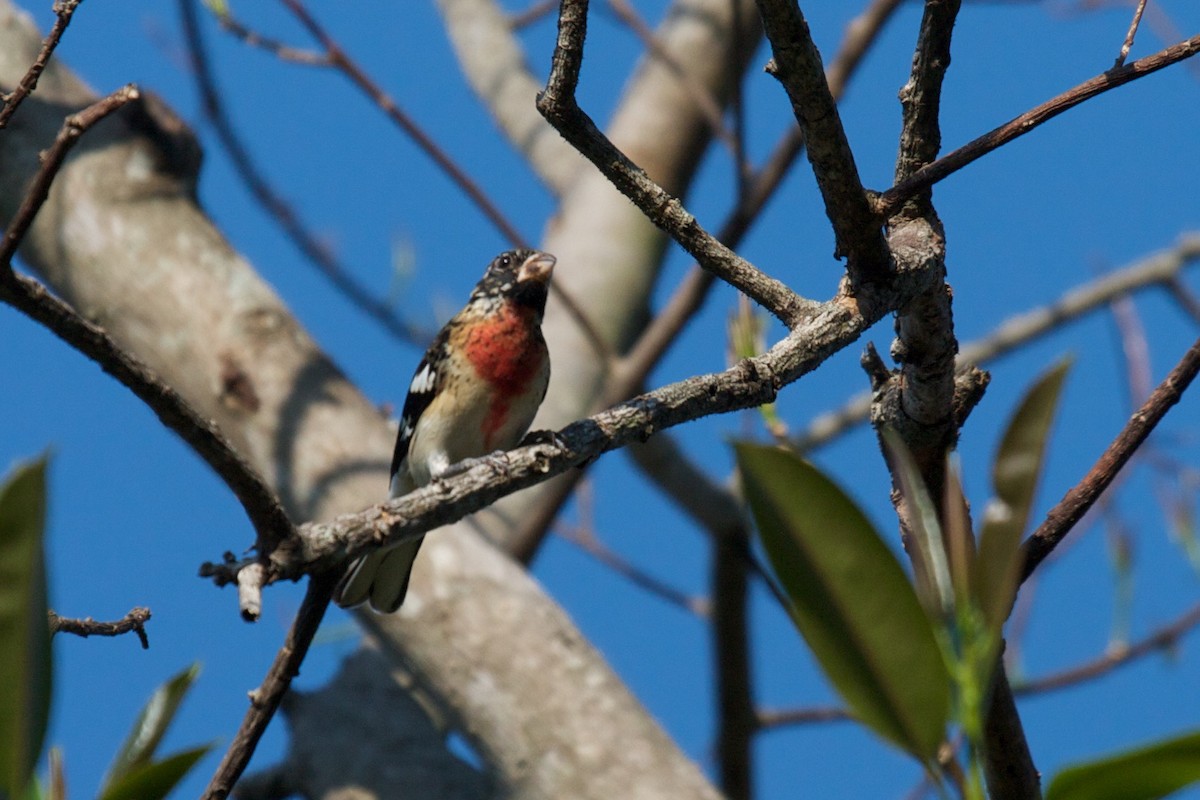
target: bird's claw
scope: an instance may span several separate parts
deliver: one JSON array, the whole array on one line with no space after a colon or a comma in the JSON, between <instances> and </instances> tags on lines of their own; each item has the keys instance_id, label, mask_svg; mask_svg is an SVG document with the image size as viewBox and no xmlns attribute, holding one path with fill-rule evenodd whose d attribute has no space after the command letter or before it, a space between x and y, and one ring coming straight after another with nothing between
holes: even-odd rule
<instances>
[{"instance_id":1,"label":"bird's claw","mask_svg":"<svg viewBox=\"0 0 1200 800\"><path fill-rule=\"evenodd\" d=\"M553 446L566 449L566 444L557 431L549 430L537 430L535 431L529 431L520 442L518 446L522 447L540 444Z\"/></svg>"}]
</instances>

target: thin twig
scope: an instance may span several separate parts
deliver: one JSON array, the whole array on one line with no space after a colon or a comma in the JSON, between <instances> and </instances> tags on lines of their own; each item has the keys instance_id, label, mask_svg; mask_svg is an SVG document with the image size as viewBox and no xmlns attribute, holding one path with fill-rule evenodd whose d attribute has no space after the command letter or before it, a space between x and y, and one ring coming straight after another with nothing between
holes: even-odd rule
<instances>
[{"instance_id":1,"label":"thin twig","mask_svg":"<svg viewBox=\"0 0 1200 800\"><path fill-rule=\"evenodd\" d=\"M1176 302L1196 323L1200 325L1200 299L1176 276L1167 282L1167 288Z\"/></svg>"},{"instance_id":2,"label":"thin twig","mask_svg":"<svg viewBox=\"0 0 1200 800\"><path fill-rule=\"evenodd\" d=\"M47 199L50 187L69 152L87 130L128 103L139 98L140 94L136 86L129 84L76 113L67 117L52 146L42 155L41 164L0 242L0 271L11 273L11 260L38 212Z\"/></svg>"},{"instance_id":3,"label":"thin twig","mask_svg":"<svg viewBox=\"0 0 1200 800\"><path fill-rule=\"evenodd\" d=\"M734 135L725 124L723 110L714 95L691 74L684 70L677 60L665 48L654 32L628 0L607 0L608 6L619 21L629 28L640 41L649 57L660 62L667 71L678 80L697 107L718 140L722 142L736 158L738 151L738 144Z\"/></svg>"},{"instance_id":4,"label":"thin twig","mask_svg":"<svg viewBox=\"0 0 1200 800\"><path fill-rule=\"evenodd\" d=\"M346 267L340 263L331 250L305 227L292 207L270 184L237 134L225 109L217 86L196 8L197 0L179 0L180 11L193 69L205 114L230 158L238 175L257 201L310 263L314 265L347 300L390 334L401 340L423 345L433 337L431 332L398 317L394 309L360 284Z\"/></svg>"},{"instance_id":5,"label":"thin twig","mask_svg":"<svg viewBox=\"0 0 1200 800\"><path fill-rule=\"evenodd\" d=\"M227 7L217 10L210 6L223 30L248 46L263 50L282 61L308 66L329 67L330 63L328 54L289 45L279 40L269 37L249 28L231 15Z\"/></svg>"},{"instance_id":6,"label":"thin twig","mask_svg":"<svg viewBox=\"0 0 1200 800\"><path fill-rule=\"evenodd\" d=\"M1197 604L1173 620L1142 639L1121 649L1106 653L1088 662L1034 679L1014 682L1013 691L1016 696L1026 696L1051 692L1071 687L1101 677L1148 655L1170 649L1178 644L1181 639L1200 625L1200 604ZM846 710L834 707L806 707L793 709L763 710L758 712L758 724L761 729L770 729L779 727L847 720L852 718Z\"/></svg>"},{"instance_id":7,"label":"thin twig","mask_svg":"<svg viewBox=\"0 0 1200 800\"><path fill-rule=\"evenodd\" d=\"M562 539L576 546L585 553L635 586L682 610L699 618L707 618L711 615L710 602L706 597L691 595L645 572L619 553L610 548L591 531L582 526L570 526L559 523L554 529Z\"/></svg>"},{"instance_id":8,"label":"thin twig","mask_svg":"<svg viewBox=\"0 0 1200 800\"><path fill-rule=\"evenodd\" d=\"M1200 369L1200 339L1197 339L1170 373L1132 417L1123 429L1080 482L1069 491L1047 515L1045 520L1024 543L1025 555L1022 580L1026 580L1072 529L1096 501L1173 405L1177 403Z\"/></svg>"},{"instance_id":9,"label":"thin twig","mask_svg":"<svg viewBox=\"0 0 1200 800\"><path fill-rule=\"evenodd\" d=\"M327 609L339 577L338 573L326 573L310 577L306 593L284 643L278 652L260 687L250 693L250 707L203 795L203 800L223 800L227 798L252 757L257 745L299 670Z\"/></svg>"},{"instance_id":10,"label":"thin twig","mask_svg":"<svg viewBox=\"0 0 1200 800\"><path fill-rule=\"evenodd\" d=\"M57 47L81 0L57 0L54 4L53 10L56 16L55 22L45 39L37 56L34 61L13 91L0 97L3 104L0 108L0 130L5 129L14 113L27 96L35 90L39 79L56 47Z\"/></svg>"},{"instance_id":11,"label":"thin twig","mask_svg":"<svg viewBox=\"0 0 1200 800\"><path fill-rule=\"evenodd\" d=\"M92 636L114 637L134 632L139 640L143 649L149 649L149 643L144 624L152 617L150 609L143 607L135 607L119 620L111 622L99 622L90 617L80 619L62 617L52 610L48 612L50 631L52 636L60 632L67 633L85 638Z\"/></svg>"},{"instance_id":12,"label":"thin twig","mask_svg":"<svg viewBox=\"0 0 1200 800\"><path fill-rule=\"evenodd\" d=\"M1163 285L1169 288L1179 283L1178 277L1184 269L1200 261L1200 235L1184 236L1175 248L1145 258L1068 292L1057 302L1011 317L985 336L961 347L957 361L960 372L972 365L985 364L1011 352L1027 343L1043 336L1119 297L1147 287ZM868 419L871 400L870 391L853 396L840 409L817 416L802 434L792 439L791 446L804 453L825 445ZM1200 303L1195 317L1200 322ZM1177 299L1186 308L1186 300Z\"/></svg>"},{"instance_id":13,"label":"thin twig","mask_svg":"<svg viewBox=\"0 0 1200 800\"><path fill-rule=\"evenodd\" d=\"M1137 642L1111 651L1093 660L1068 669L1019 683L1014 688L1015 693L1021 696L1046 692L1069 687L1097 678L1147 655L1172 648L1187 634L1200 625L1200 604L1197 604L1177 618Z\"/></svg>"},{"instance_id":14,"label":"thin twig","mask_svg":"<svg viewBox=\"0 0 1200 800\"><path fill-rule=\"evenodd\" d=\"M526 246L527 240L505 216L473 179L396 103L342 48L299 0L280 0L324 50L331 66L340 71L399 127L471 200L506 239L515 246Z\"/></svg>"},{"instance_id":15,"label":"thin twig","mask_svg":"<svg viewBox=\"0 0 1200 800\"><path fill-rule=\"evenodd\" d=\"M65 302L50 294L37 280L13 272L10 261L47 197L52 183L67 154L87 129L139 96L136 87L128 85L67 118L52 146L45 152L42 163L0 243L0 300L27 314L112 375L152 409L163 424L177 433L213 468L240 501L258 535L258 546L268 552L276 543L293 535L292 525L272 491L211 422L192 408L180 395L160 380L149 368L118 345L103 329L83 318Z\"/></svg>"},{"instance_id":16,"label":"thin twig","mask_svg":"<svg viewBox=\"0 0 1200 800\"><path fill-rule=\"evenodd\" d=\"M1133 18L1124 40L1114 64L1114 68L1119 68L1124 65L1126 59L1133 45L1136 34L1146 7L1147 0L1139 0L1134 12Z\"/></svg>"},{"instance_id":17,"label":"thin twig","mask_svg":"<svg viewBox=\"0 0 1200 800\"><path fill-rule=\"evenodd\" d=\"M757 717L757 725L760 730L769 730L789 726L852 720L853 718L846 709L838 707L805 707L793 709L759 710Z\"/></svg>"},{"instance_id":18,"label":"thin twig","mask_svg":"<svg viewBox=\"0 0 1200 800\"><path fill-rule=\"evenodd\" d=\"M510 16L509 24L515 31L533 24L549 14L558 6L558 0L538 0L522 11L515 12Z\"/></svg>"},{"instance_id":19,"label":"thin twig","mask_svg":"<svg viewBox=\"0 0 1200 800\"><path fill-rule=\"evenodd\" d=\"M931 163L875 198L873 203L876 213L889 216L910 197L925 190L976 160L1079 104L1103 93L1189 58L1200 52L1200 34L1185 41L1119 68L1098 75L1028 111Z\"/></svg>"}]
</instances>

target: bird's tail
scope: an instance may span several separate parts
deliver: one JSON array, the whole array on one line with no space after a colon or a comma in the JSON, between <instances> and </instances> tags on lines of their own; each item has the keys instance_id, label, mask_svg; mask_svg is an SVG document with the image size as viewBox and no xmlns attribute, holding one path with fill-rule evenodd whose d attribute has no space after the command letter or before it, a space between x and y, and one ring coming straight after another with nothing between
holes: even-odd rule
<instances>
[{"instance_id":1,"label":"bird's tail","mask_svg":"<svg viewBox=\"0 0 1200 800\"><path fill-rule=\"evenodd\" d=\"M335 602L342 607L353 607L369 600L371 607L382 613L391 613L398 609L405 599L410 580L412 567L424 537L423 536L390 548L370 553L357 559L349 569L338 586L334 596Z\"/></svg>"}]
</instances>

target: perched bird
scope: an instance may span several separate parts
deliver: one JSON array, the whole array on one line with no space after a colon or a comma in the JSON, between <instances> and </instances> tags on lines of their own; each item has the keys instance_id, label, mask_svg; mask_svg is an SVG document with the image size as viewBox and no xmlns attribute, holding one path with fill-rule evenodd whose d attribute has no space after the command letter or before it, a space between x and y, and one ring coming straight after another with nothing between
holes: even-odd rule
<instances>
[{"instance_id":1,"label":"perched bird","mask_svg":"<svg viewBox=\"0 0 1200 800\"><path fill-rule=\"evenodd\" d=\"M445 473L452 464L514 447L526 433L546 392L550 371L548 353L541 327L555 257L534 250L522 249L501 253L488 266L464 308L443 327L416 368L404 403L391 468L390 497L399 497ZM345 608L369 600L372 607L385 614L396 610L404 601L414 560L422 542L420 538L357 558L339 585L334 599Z\"/></svg>"}]
</instances>

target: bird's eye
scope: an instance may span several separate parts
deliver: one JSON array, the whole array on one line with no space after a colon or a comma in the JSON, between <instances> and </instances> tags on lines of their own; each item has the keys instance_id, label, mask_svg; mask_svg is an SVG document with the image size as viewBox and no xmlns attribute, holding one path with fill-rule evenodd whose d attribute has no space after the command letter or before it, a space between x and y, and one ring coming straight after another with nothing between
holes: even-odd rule
<instances>
[{"instance_id":1,"label":"bird's eye","mask_svg":"<svg viewBox=\"0 0 1200 800\"><path fill-rule=\"evenodd\" d=\"M499 261L501 267L506 268L511 267L512 261L511 257L506 254L500 257Z\"/></svg>"}]
</instances>

